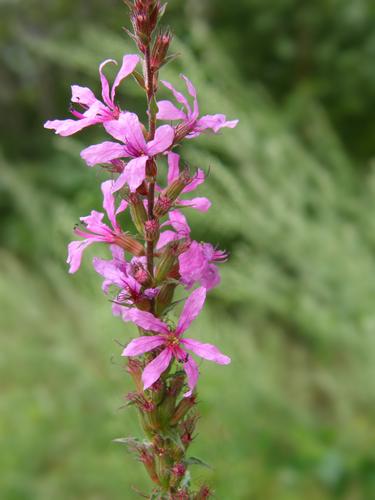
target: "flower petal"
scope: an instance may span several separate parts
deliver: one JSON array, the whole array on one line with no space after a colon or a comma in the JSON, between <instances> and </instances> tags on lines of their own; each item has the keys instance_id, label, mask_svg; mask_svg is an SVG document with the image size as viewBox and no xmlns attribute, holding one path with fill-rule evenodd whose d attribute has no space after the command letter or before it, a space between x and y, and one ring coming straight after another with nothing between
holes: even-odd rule
<instances>
[{"instance_id":1,"label":"flower petal","mask_svg":"<svg viewBox=\"0 0 375 500\"><path fill-rule=\"evenodd\" d=\"M113 194L119 190L127 183L131 191L134 192L142 183L146 176L146 164L149 157L143 156L130 161L125 167L123 172L119 176L113 184L112 189Z\"/></svg>"},{"instance_id":2,"label":"flower petal","mask_svg":"<svg viewBox=\"0 0 375 500\"><path fill-rule=\"evenodd\" d=\"M125 141L128 147L135 151L133 156L140 156L146 152L146 142L143 133L142 125L138 117L135 113L127 112L124 115L124 119Z\"/></svg>"},{"instance_id":3,"label":"flower petal","mask_svg":"<svg viewBox=\"0 0 375 500\"><path fill-rule=\"evenodd\" d=\"M113 228L116 228L117 225L115 213L115 201L114 197L112 193L113 181L111 180L107 180L101 184L101 188L103 195L103 206L111 223Z\"/></svg>"},{"instance_id":4,"label":"flower petal","mask_svg":"<svg viewBox=\"0 0 375 500\"><path fill-rule=\"evenodd\" d=\"M143 311L136 309L131 309L124 312L123 319L125 321L131 321L141 328L147 331L151 331L161 333L168 333L168 328L166 324L152 314L148 312Z\"/></svg>"},{"instance_id":5,"label":"flower petal","mask_svg":"<svg viewBox=\"0 0 375 500\"><path fill-rule=\"evenodd\" d=\"M190 200L178 200L178 205L181 206L185 206L193 208L201 212L207 212L211 206L211 202L208 198L204 197L197 197Z\"/></svg>"},{"instance_id":6,"label":"flower petal","mask_svg":"<svg viewBox=\"0 0 375 500\"><path fill-rule=\"evenodd\" d=\"M216 134L222 127L231 128L235 128L239 122L239 120L227 121L225 115L221 114L217 114L215 115L206 115L202 117L197 121L195 129L201 131L208 129L212 129Z\"/></svg>"},{"instance_id":7,"label":"flower petal","mask_svg":"<svg viewBox=\"0 0 375 500\"><path fill-rule=\"evenodd\" d=\"M198 169L191 181L183 190L182 192L185 193L190 192L194 190L205 181L205 175L203 171L204 170Z\"/></svg>"},{"instance_id":8,"label":"flower petal","mask_svg":"<svg viewBox=\"0 0 375 500\"><path fill-rule=\"evenodd\" d=\"M97 99L94 94L89 88L76 85L72 85L71 88L72 92L72 96L71 101L75 103L82 104L89 107L93 105L97 100Z\"/></svg>"},{"instance_id":9,"label":"flower petal","mask_svg":"<svg viewBox=\"0 0 375 500\"><path fill-rule=\"evenodd\" d=\"M156 248L158 250L160 249L172 241L176 240L178 237L175 232L170 230L163 231L160 235Z\"/></svg>"},{"instance_id":10,"label":"flower petal","mask_svg":"<svg viewBox=\"0 0 375 500\"><path fill-rule=\"evenodd\" d=\"M85 161L88 166L93 166L102 163L106 163L114 159L120 158L125 156L124 146L115 142L105 141L105 142L98 144L90 146L82 151L80 155L83 160Z\"/></svg>"},{"instance_id":11,"label":"flower petal","mask_svg":"<svg viewBox=\"0 0 375 500\"><path fill-rule=\"evenodd\" d=\"M167 177L168 184L170 184L179 177L179 173L180 173L179 167L180 155L177 155L179 154L173 152L169 152L168 155L168 179Z\"/></svg>"},{"instance_id":12,"label":"flower petal","mask_svg":"<svg viewBox=\"0 0 375 500\"><path fill-rule=\"evenodd\" d=\"M146 366L143 372L142 376L142 380L144 384L144 388L145 390L151 386L159 379L161 374L167 369L170 363L172 357L172 353L170 349L166 348L152 361Z\"/></svg>"},{"instance_id":13,"label":"flower petal","mask_svg":"<svg viewBox=\"0 0 375 500\"><path fill-rule=\"evenodd\" d=\"M121 142L125 142L125 138L126 122L125 113L121 112L118 119L114 119L110 120L104 122L103 125L107 133L111 135L115 139Z\"/></svg>"},{"instance_id":14,"label":"flower petal","mask_svg":"<svg viewBox=\"0 0 375 500\"><path fill-rule=\"evenodd\" d=\"M109 90L109 85L108 81L103 72L103 67L109 63L112 63L116 65L118 65L116 61L112 59L107 59L101 63L99 67L99 71L102 88L102 97L104 102L108 107L112 109L114 106L113 100L110 99Z\"/></svg>"},{"instance_id":15,"label":"flower petal","mask_svg":"<svg viewBox=\"0 0 375 500\"><path fill-rule=\"evenodd\" d=\"M166 340L162 337L158 335L154 336L142 336L132 340L125 348L121 355L124 356L137 356L143 354L152 350L164 344Z\"/></svg>"},{"instance_id":16,"label":"flower petal","mask_svg":"<svg viewBox=\"0 0 375 500\"><path fill-rule=\"evenodd\" d=\"M196 362L192 357L188 355L187 360L185 361L183 366L187 376L189 389L190 389L186 394L185 392L184 397L190 397L192 394L197 383L199 376L199 370L198 366Z\"/></svg>"},{"instance_id":17,"label":"flower petal","mask_svg":"<svg viewBox=\"0 0 375 500\"><path fill-rule=\"evenodd\" d=\"M191 351L198 356L207 360L212 361L218 364L225 365L229 364L232 361L229 357L220 352L220 350L215 346L211 344L207 343L202 343L196 340L188 338L184 338L186 339L181 339L181 344L183 344L185 348Z\"/></svg>"},{"instance_id":18,"label":"flower petal","mask_svg":"<svg viewBox=\"0 0 375 500\"><path fill-rule=\"evenodd\" d=\"M124 275L113 260L107 260L96 257L93 258L93 266L96 272L105 278L105 286L103 286L104 293L108 292L109 285L113 284L120 288L124 287L123 286L123 279L122 279Z\"/></svg>"},{"instance_id":19,"label":"flower petal","mask_svg":"<svg viewBox=\"0 0 375 500\"><path fill-rule=\"evenodd\" d=\"M139 61L139 56L134 54L129 55L124 55L122 65L116 77L112 87L111 94L111 98L112 102L114 102L116 90L121 81L131 74L134 70Z\"/></svg>"},{"instance_id":20,"label":"flower petal","mask_svg":"<svg viewBox=\"0 0 375 500\"><path fill-rule=\"evenodd\" d=\"M63 120L50 120L44 123L44 128L49 129L55 130L55 133L61 136L69 136L74 134L89 126L102 122L97 118L83 118L78 120L69 119Z\"/></svg>"},{"instance_id":21,"label":"flower petal","mask_svg":"<svg viewBox=\"0 0 375 500\"><path fill-rule=\"evenodd\" d=\"M168 125L163 125L156 130L154 139L147 144L147 151L150 156L153 156L164 152L172 145L174 138L174 128Z\"/></svg>"},{"instance_id":22,"label":"flower petal","mask_svg":"<svg viewBox=\"0 0 375 500\"><path fill-rule=\"evenodd\" d=\"M186 114L181 110L180 110L171 102L167 100L157 101L158 111L156 118L159 120L166 120L170 121L179 120L186 120L187 118Z\"/></svg>"},{"instance_id":23,"label":"flower petal","mask_svg":"<svg viewBox=\"0 0 375 500\"><path fill-rule=\"evenodd\" d=\"M181 75L181 78L183 78L187 87L189 93L193 98L193 111L191 114L190 119L195 120L198 118L199 114L199 108L197 98L197 93L195 88L191 81L184 75Z\"/></svg>"},{"instance_id":24,"label":"flower petal","mask_svg":"<svg viewBox=\"0 0 375 500\"><path fill-rule=\"evenodd\" d=\"M189 104L187 100L184 95L176 90L169 82L165 81L161 81L162 84L168 89L172 92L176 100L186 108L188 114L192 113L191 112L191 109Z\"/></svg>"},{"instance_id":25,"label":"flower petal","mask_svg":"<svg viewBox=\"0 0 375 500\"><path fill-rule=\"evenodd\" d=\"M199 314L204 304L206 297L206 290L203 286L193 291L186 301L178 323L176 330L176 334L179 335L186 331L192 322Z\"/></svg>"},{"instance_id":26,"label":"flower petal","mask_svg":"<svg viewBox=\"0 0 375 500\"><path fill-rule=\"evenodd\" d=\"M82 256L84 250L96 240L93 239L89 239L91 240L73 241L68 245L68 253L67 262L70 266L69 273L73 274L78 270L81 264Z\"/></svg>"}]
</instances>

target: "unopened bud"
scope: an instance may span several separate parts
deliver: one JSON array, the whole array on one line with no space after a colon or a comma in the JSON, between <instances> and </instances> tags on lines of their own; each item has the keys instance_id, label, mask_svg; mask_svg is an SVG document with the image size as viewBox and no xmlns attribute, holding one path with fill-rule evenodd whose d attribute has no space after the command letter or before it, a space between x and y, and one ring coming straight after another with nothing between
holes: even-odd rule
<instances>
[{"instance_id":1,"label":"unopened bud","mask_svg":"<svg viewBox=\"0 0 375 500\"><path fill-rule=\"evenodd\" d=\"M150 219L152 220L147 220L144 224L144 235L146 240L149 241L155 241L159 239L160 231L159 227L159 223L157 219Z\"/></svg>"},{"instance_id":2,"label":"unopened bud","mask_svg":"<svg viewBox=\"0 0 375 500\"><path fill-rule=\"evenodd\" d=\"M171 420L171 425L176 425L196 404L196 398L194 395L186 398L183 398L178 405L174 414Z\"/></svg>"},{"instance_id":3,"label":"unopened bud","mask_svg":"<svg viewBox=\"0 0 375 500\"><path fill-rule=\"evenodd\" d=\"M138 392L141 393L143 392L143 386L142 377L143 365L139 360L135 359L129 358L128 361L127 371L131 376L134 382Z\"/></svg>"},{"instance_id":4,"label":"unopened bud","mask_svg":"<svg viewBox=\"0 0 375 500\"><path fill-rule=\"evenodd\" d=\"M165 280L169 273L175 265L178 255L178 251L179 247L178 242L172 242L166 247L162 254L156 270L156 274L155 279L156 279L156 283L160 283Z\"/></svg>"},{"instance_id":5,"label":"unopened bud","mask_svg":"<svg viewBox=\"0 0 375 500\"><path fill-rule=\"evenodd\" d=\"M164 64L172 37L171 32L167 31L164 33L160 33L157 37L154 44L152 51L151 58L151 67L154 71L158 71L160 67Z\"/></svg>"},{"instance_id":6,"label":"unopened bud","mask_svg":"<svg viewBox=\"0 0 375 500\"><path fill-rule=\"evenodd\" d=\"M213 494L211 489L206 485L202 485L202 486L197 494L195 498L197 500L205 500L212 496Z\"/></svg>"},{"instance_id":7,"label":"unopened bud","mask_svg":"<svg viewBox=\"0 0 375 500\"><path fill-rule=\"evenodd\" d=\"M158 484L159 484L159 481L157 473L156 474L155 462L153 457L149 450L145 447L139 450L139 459L144 465L152 481Z\"/></svg>"},{"instance_id":8,"label":"unopened bud","mask_svg":"<svg viewBox=\"0 0 375 500\"><path fill-rule=\"evenodd\" d=\"M159 316L163 313L166 308L166 307L170 305L173 299L174 293L175 290L177 285L173 283L169 284L167 284L162 286L158 295L156 299L156 303L155 306L157 315Z\"/></svg>"},{"instance_id":9,"label":"unopened bud","mask_svg":"<svg viewBox=\"0 0 375 500\"><path fill-rule=\"evenodd\" d=\"M142 199L138 193L131 193L128 197L129 204L131 217L134 224L138 232L143 236L144 230L144 224L147 219L147 214Z\"/></svg>"},{"instance_id":10,"label":"unopened bud","mask_svg":"<svg viewBox=\"0 0 375 500\"><path fill-rule=\"evenodd\" d=\"M115 243L126 251L130 253L135 256L141 256L145 254L144 246L142 244L126 233L122 233L122 234L117 236L115 242Z\"/></svg>"},{"instance_id":11,"label":"unopened bud","mask_svg":"<svg viewBox=\"0 0 375 500\"><path fill-rule=\"evenodd\" d=\"M177 179L174 180L159 196L154 209L154 213L156 217L161 217L167 213L170 209L177 198L186 186L191 182L191 178L188 171L184 170Z\"/></svg>"}]
</instances>

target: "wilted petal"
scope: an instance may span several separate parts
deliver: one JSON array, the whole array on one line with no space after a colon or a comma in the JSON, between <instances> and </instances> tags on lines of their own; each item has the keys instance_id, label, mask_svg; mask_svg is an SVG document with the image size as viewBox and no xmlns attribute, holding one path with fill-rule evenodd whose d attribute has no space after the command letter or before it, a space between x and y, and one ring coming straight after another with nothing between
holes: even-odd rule
<instances>
[{"instance_id":1,"label":"wilted petal","mask_svg":"<svg viewBox=\"0 0 375 500\"><path fill-rule=\"evenodd\" d=\"M132 340L127 346L122 353L122 356L137 356L149 352L165 343L165 339L163 337L156 335L158 336L142 336Z\"/></svg>"},{"instance_id":2,"label":"wilted petal","mask_svg":"<svg viewBox=\"0 0 375 500\"><path fill-rule=\"evenodd\" d=\"M168 333L168 328L166 324L152 314L148 312L143 311L136 309L130 309L124 313L123 317L124 321L131 321L141 328L147 331L152 331L160 333Z\"/></svg>"},{"instance_id":3,"label":"wilted petal","mask_svg":"<svg viewBox=\"0 0 375 500\"><path fill-rule=\"evenodd\" d=\"M168 179L167 177L168 184L170 184L179 177L179 173L180 173L179 167L180 155L177 155L179 154L173 152L169 152L168 155Z\"/></svg>"},{"instance_id":4,"label":"wilted petal","mask_svg":"<svg viewBox=\"0 0 375 500\"><path fill-rule=\"evenodd\" d=\"M72 102L82 104L89 107L93 105L97 100L94 94L89 88L76 85L72 85L71 88L72 92L72 96L71 100Z\"/></svg>"},{"instance_id":5,"label":"wilted petal","mask_svg":"<svg viewBox=\"0 0 375 500\"><path fill-rule=\"evenodd\" d=\"M174 138L174 130L170 125L165 125L160 127L156 130L154 139L147 144L147 151L150 156L153 156L164 152L172 145Z\"/></svg>"},{"instance_id":6,"label":"wilted petal","mask_svg":"<svg viewBox=\"0 0 375 500\"><path fill-rule=\"evenodd\" d=\"M184 397L190 397L192 394L197 383L199 376L199 371L198 366L195 360L190 356L188 356L186 361L184 363L184 369L186 373L188 382L189 390L188 392L184 394Z\"/></svg>"},{"instance_id":7,"label":"wilted petal","mask_svg":"<svg viewBox=\"0 0 375 500\"><path fill-rule=\"evenodd\" d=\"M145 390L151 386L159 379L161 374L167 369L170 363L172 357L172 353L170 349L166 348L152 361L146 366L143 372L142 376L142 380L144 384L144 388Z\"/></svg>"},{"instance_id":8,"label":"wilted petal","mask_svg":"<svg viewBox=\"0 0 375 500\"><path fill-rule=\"evenodd\" d=\"M84 250L96 240L92 239L91 240L73 241L68 245L68 257L66 262L70 265L69 273L73 274L78 270L81 264L82 256Z\"/></svg>"},{"instance_id":9,"label":"wilted petal","mask_svg":"<svg viewBox=\"0 0 375 500\"><path fill-rule=\"evenodd\" d=\"M193 208L201 212L205 212L208 211L211 206L211 202L208 198L202 197L197 197L190 200L180 200L178 201L178 205L183 206L185 206Z\"/></svg>"},{"instance_id":10,"label":"wilted petal","mask_svg":"<svg viewBox=\"0 0 375 500\"><path fill-rule=\"evenodd\" d=\"M167 100L157 101L158 111L156 118L159 120L166 120L170 121L179 120L186 120L187 118L186 114L181 110L180 110L171 102Z\"/></svg>"},{"instance_id":11,"label":"wilted petal","mask_svg":"<svg viewBox=\"0 0 375 500\"><path fill-rule=\"evenodd\" d=\"M212 344L206 343L202 343L196 340L188 338L184 338L186 339L181 339L181 343L184 347L200 357L213 362L224 365L228 364L232 361L229 357L220 352L218 348Z\"/></svg>"},{"instance_id":12,"label":"wilted petal","mask_svg":"<svg viewBox=\"0 0 375 500\"><path fill-rule=\"evenodd\" d=\"M99 71L102 88L102 96L103 100L108 107L112 108L113 106L113 102L110 97L109 92L109 85L108 81L103 72L103 67L109 63L112 63L116 65L118 65L116 61L112 59L108 59L101 63L99 67Z\"/></svg>"},{"instance_id":13,"label":"wilted petal","mask_svg":"<svg viewBox=\"0 0 375 500\"><path fill-rule=\"evenodd\" d=\"M115 142L105 141L105 142L98 144L90 146L82 151L80 155L83 160L85 161L88 166L93 166L97 164L110 162L111 160L123 157L125 155L124 146Z\"/></svg>"},{"instance_id":14,"label":"wilted petal","mask_svg":"<svg viewBox=\"0 0 375 500\"><path fill-rule=\"evenodd\" d=\"M193 291L186 301L178 323L176 330L176 334L180 335L181 334L188 329L193 320L198 316L204 304L206 297L206 290L203 286Z\"/></svg>"},{"instance_id":15,"label":"wilted petal","mask_svg":"<svg viewBox=\"0 0 375 500\"><path fill-rule=\"evenodd\" d=\"M117 87L123 79L130 75L134 70L139 61L139 55L124 55L122 65L117 75L113 84L111 94L111 99L113 103L114 101Z\"/></svg>"}]
</instances>

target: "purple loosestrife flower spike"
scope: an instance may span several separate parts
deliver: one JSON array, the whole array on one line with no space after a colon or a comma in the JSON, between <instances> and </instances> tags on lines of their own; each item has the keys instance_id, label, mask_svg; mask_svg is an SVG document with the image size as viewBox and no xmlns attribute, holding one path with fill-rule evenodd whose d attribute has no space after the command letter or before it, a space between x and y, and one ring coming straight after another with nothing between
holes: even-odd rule
<instances>
[{"instance_id":1,"label":"purple loosestrife flower spike","mask_svg":"<svg viewBox=\"0 0 375 500\"><path fill-rule=\"evenodd\" d=\"M163 85L173 93L175 100L185 109L182 110L176 107L171 101L163 100L158 102L158 108L157 119L162 120L175 121L179 120L182 123L176 127L176 138L180 139L185 138L190 139L198 136L204 131L209 129L216 133L223 127L232 128L237 127L238 120L227 121L226 116L222 114L208 115L199 118L199 108L196 90L191 81L185 76L181 74L181 77L185 82L189 94L193 99L193 107L191 108L189 102L184 95L175 89L172 84L166 81L162 81Z\"/></svg>"},{"instance_id":2,"label":"purple loosestrife flower spike","mask_svg":"<svg viewBox=\"0 0 375 500\"><path fill-rule=\"evenodd\" d=\"M139 61L139 55L124 55L122 65L116 77L111 90L110 90L108 81L103 73L103 69L106 64L111 63L117 64L117 62L111 59L107 60L100 64L99 71L102 88L102 96L103 102L97 99L94 94L89 88L76 85L72 85L72 103L77 104L83 109L79 111L73 108L71 110L72 114L78 119L75 120L71 119L47 121L44 125L45 128L55 130L55 133L64 136L69 136L74 134L85 128L96 124L103 123L105 128L111 129L111 123L119 118L121 114L121 109L115 104L115 96L117 88L122 81L132 73Z\"/></svg>"},{"instance_id":3,"label":"purple loosestrife flower spike","mask_svg":"<svg viewBox=\"0 0 375 500\"><path fill-rule=\"evenodd\" d=\"M205 359L224 365L230 363L230 358L219 351L214 345L200 342L189 338L182 338L182 334L187 330L192 322L199 314L204 304L207 290L201 286L190 295L186 302L175 330L171 330L167 324L149 313L133 309L124 312L123 317L124 321L132 321L140 327L146 330L159 333L159 335L140 337L131 341L121 354L125 356L137 356L151 351L157 348L163 347L162 351L145 367L142 377L145 389L151 387L168 367L173 357L182 363L188 379L189 391L183 396L187 397L191 396L197 382L199 374L198 366L194 359L185 351L188 350Z\"/></svg>"},{"instance_id":4,"label":"purple loosestrife flower spike","mask_svg":"<svg viewBox=\"0 0 375 500\"><path fill-rule=\"evenodd\" d=\"M153 140L146 142L141 124L136 114L127 112L123 114L116 123L112 123L110 127L107 127L107 131L115 138L121 140L123 144L116 143L108 141L88 147L81 152L81 156L86 162L88 166L92 166L102 163L106 163L119 158L131 158L113 185L112 191L115 192L119 190L127 183L131 191L135 191L142 183L146 176L146 165L147 161L157 155L166 152L171 146L174 139L174 132L173 128L167 125L162 126L157 129Z\"/></svg>"}]
</instances>

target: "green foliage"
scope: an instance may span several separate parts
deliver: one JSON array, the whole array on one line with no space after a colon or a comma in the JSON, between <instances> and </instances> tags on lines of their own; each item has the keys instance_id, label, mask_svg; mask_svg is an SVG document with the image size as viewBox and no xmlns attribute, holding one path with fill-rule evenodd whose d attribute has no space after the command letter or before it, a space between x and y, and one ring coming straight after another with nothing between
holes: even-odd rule
<instances>
[{"instance_id":1,"label":"green foliage","mask_svg":"<svg viewBox=\"0 0 375 500\"><path fill-rule=\"evenodd\" d=\"M340 121L340 130L349 126L334 106L349 105L345 96L361 100L364 116L371 111L372 94L356 89L361 80L350 68L339 74L340 61L334 39L349 36L357 18L357 36L371 45L362 27L369 17L349 17L349 1L332 11L338 2L318 2L319 8L303 18L329 45L327 67L321 74L305 76L312 86L327 89L330 69L344 85L329 88L333 101L325 100L329 113L312 99L315 94L299 84L280 108L260 85L244 83L243 76L249 73L265 84L272 95L286 95L292 78L288 71L294 63L275 55L276 45L287 54L283 32L271 36L277 23L289 26L293 1L272 2L266 13L265 2L243 0L236 3L218 2L217 11L207 9L206 14L220 29L215 39L207 32L207 24L194 24L194 30L175 42L174 50L185 56L164 69L163 77L177 83L180 70L189 74L199 89L203 112L222 110L231 118L239 117L242 125L215 138L203 137L186 145L185 154L191 164L209 170L209 180L200 192L213 198L214 207L207 215L193 214L192 225L195 237L207 239L231 251L231 261L222 268L223 285L212 293L205 314L194 325L192 335L217 344L234 359L229 367L202 365L199 437L191 452L216 465L214 469L196 468L195 479L212 481L218 498L235 500L368 499L375 497L374 377L375 371L374 314L375 285L373 279L375 245L373 216L375 180L372 168L359 172L332 128L330 116ZM120 395L130 388L119 357L121 347L130 337L132 328L111 316L110 305L100 291L100 278L91 271L89 251L79 274L68 277L64 262L73 224L93 207L100 208L98 182L105 174L84 167L78 153L86 144L104 138L99 130L83 132L78 138L55 139L41 128L42 119L65 116L71 81L98 89L97 63L108 57L118 58L132 46L118 33L119 3L81 2L50 2L42 12L39 2L30 2L31 17L21 16L12 2L2 22L4 68L1 90L4 153L0 160L0 209L2 220L0 266L0 329L3 337L0 368L2 387L1 409L0 498L15 500L138 498L131 485L141 488L147 481L142 471L112 440L117 436L138 434L134 408L117 409L124 405ZM245 30L254 47L251 57L232 60L241 38L233 36L233 8L251 28ZM183 21L178 4L172 2L170 20L178 13L181 31L196 16L202 2L190 2L189 16ZM136 109L141 99L136 83L125 82L128 105ZM358 54L360 73L370 71L367 52ZM366 2L354 2L350 8L371 10ZM218 48L218 38L226 45L230 55ZM266 71L275 60L275 76ZM347 146L353 151L359 146L355 139Z\"/></svg>"}]
</instances>

